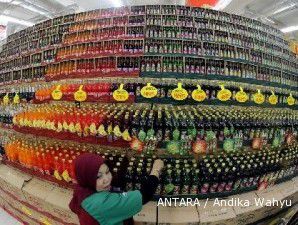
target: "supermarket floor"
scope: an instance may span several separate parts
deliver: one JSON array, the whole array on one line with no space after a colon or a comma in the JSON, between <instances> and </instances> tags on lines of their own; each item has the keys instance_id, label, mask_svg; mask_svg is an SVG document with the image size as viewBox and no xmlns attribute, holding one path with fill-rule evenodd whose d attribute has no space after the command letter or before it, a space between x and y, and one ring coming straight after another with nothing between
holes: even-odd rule
<instances>
[{"instance_id":1,"label":"supermarket floor","mask_svg":"<svg viewBox=\"0 0 298 225\"><path fill-rule=\"evenodd\" d=\"M22 225L22 223L21 223L14 218L10 215L4 210L1 207L0 209L0 217L1 225Z\"/></svg>"}]
</instances>

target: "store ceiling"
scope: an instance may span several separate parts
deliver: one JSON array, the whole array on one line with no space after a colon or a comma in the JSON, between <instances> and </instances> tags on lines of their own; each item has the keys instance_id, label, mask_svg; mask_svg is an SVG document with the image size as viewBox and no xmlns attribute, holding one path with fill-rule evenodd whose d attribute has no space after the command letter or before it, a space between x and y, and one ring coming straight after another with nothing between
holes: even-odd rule
<instances>
[{"instance_id":1,"label":"store ceiling","mask_svg":"<svg viewBox=\"0 0 298 225\"><path fill-rule=\"evenodd\" d=\"M103 8L115 6L122 4L130 5L151 4L185 4L185 0L83 0L85 1L79 0L0 0L0 25L8 25L8 33L12 33L26 26L16 23L12 23L10 18L26 21L33 24L43 20L61 15L80 11L84 11L97 8ZM261 20L262 22L282 28L293 26L298 26L298 0L222 0L218 1L231 1L229 5L223 10L225 11L242 15ZM291 37L295 36L298 40L298 31L289 33Z\"/></svg>"}]
</instances>

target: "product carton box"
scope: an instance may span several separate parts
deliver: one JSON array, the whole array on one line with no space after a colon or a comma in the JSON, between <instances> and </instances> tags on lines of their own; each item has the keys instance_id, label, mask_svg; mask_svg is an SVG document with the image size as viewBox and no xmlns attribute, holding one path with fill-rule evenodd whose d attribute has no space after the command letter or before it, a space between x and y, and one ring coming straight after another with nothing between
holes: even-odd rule
<instances>
[{"instance_id":1,"label":"product carton box","mask_svg":"<svg viewBox=\"0 0 298 225\"><path fill-rule=\"evenodd\" d=\"M205 225L236 225L237 223L236 219L236 215L232 206L222 206L230 199L221 199L215 198L217 199L211 199L213 200L208 199L200 201L200 206L196 207L198 208L200 224ZM218 204L220 202L224 202L222 203L224 204L220 203L220 207Z\"/></svg>"},{"instance_id":2,"label":"product carton box","mask_svg":"<svg viewBox=\"0 0 298 225\"><path fill-rule=\"evenodd\" d=\"M46 215L43 213L39 211L36 211L32 206L27 204L23 202L18 202L20 201L15 200L8 195L5 196L10 206L14 208L13 209L18 211L21 214L23 214L23 217L27 217L31 219L31 220L35 220L37 222L42 224L53 225L60 225L62 221L61 219L61 222L58 222L48 215L49 214Z\"/></svg>"},{"instance_id":3,"label":"product carton box","mask_svg":"<svg viewBox=\"0 0 298 225\"><path fill-rule=\"evenodd\" d=\"M296 203L298 195L298 186L295 186L295 184L292 180L285 182L284 182L280 184L276 185L283 197L283 200L287 201L284 203L287 203L286 206L294 205Z\"/></svg>"},{"instance_id":4,"label":"product carton box","mask_svg":"<svg viewBox=\"0 0 298 225\"><path fill-rule=\"evenodd\" d=\"M298 176L293 179L292 180L292 181L294 185L295 194L294 195L294 202L297 203L298 201Z\"/></svg>"},{"instance_id":5,"label":"product carton box","mask_svg":"<svg viewBox=\"0 0 298 225\"><path fill-rule=\"evenodd\" d=\"M165 206L159 205L158 208L158 223L166 224L185 225L192 225L199 224L199 217L198 212L196 206L191 205L191 204L185 207L186 206L181 205L180 206L178 202L176 206L172 204L172 206Z\"/></svg>"},{"instance_id":6,"label":"product carton box","mask_svg":"<svg viewBox=\"0 0 298 225\"><path fill-rule=\"evenodd\" d=\"M155 202L151 201L144 205L143 206L141 212L140 212L136 215L133 217L135 225L154 225L156 224L157 216L157 202Z\"/></svg>"},{"instance_id":7,"label":"product carton box","mask_svg":"<svg viewBox=\"0 0 298 225\"><path fill-rule=\"evenodd\" d=\"M27 203L35 208L39 211L46 212L47 209L45 200L46 198L49 194L55 187L54 185L48 182L35 178L34 178L28 182L23 188L23 193L25 197L25 199Z\"/></svg>"},{"instance_id":8,"label":"product carton box","mask_svg":"<svg viewBox=\"0 0 298 225\"><path fill-rule=\"evenodd\" d=\"M7 203L6 210L14 217L21 222L23 222L28 225L39 225L42 224L38 221L29 217L29 216L24 213L20 211L14 207L8 204Z\"/></svg>"},{"instance_id":9,"label":"product carton box","mask_svg":"<svg viewBox=\"0 0 298 225\"><path fill-rule=\"evenodd\" d=\"M55 187L52 191L48 193L47 197L45 198L46 208L47 212L57 218L62 218L65 223L70 224L79 224L79 221L77 215L72 212L69 208L69 204L71 200L73 195L73 191L72 190L64 189L66 188Z\"/></svg>"},{"instance_id":10,"label":"product carton box","mask_svg":"<svg viewBox=\"0 0 298 225\"><path fill-rule=\"evenodd\" d=\"M235 201L233 208L236 214L237 221L237 225L241 225L248 224L255 222L258 220L263 218L263 215L258 211L262 208L261 206L256 204L256 199L259 197L253 192L248 192L250 193L246 193L238 195L231 196L229 199L234 199Z\"/></svg>"},{"instance_id":11,"label":"product carton box","mask_svg":"<svg viewBox=\"0 0 298 225\"><path fill-rule=\"evenodd\" d=\"M282 193L281 192L275 185L264 190L258 191L255 192L258 197L258 202L257 204L262 206L262 209L261 207L260 212L263 216L263 218L277 213L282 209L283 197Z\"/></svg>"},{"instance_id":12,"label":"product carton box","mask_svg":"<svg viewBox=\"0 0 298 225\"><path fill-rule=\"evenodd\" d=\"M5 208L5 206L7 203L7 201L6 201L4 196L0 193L0 206L1 208Z\"/></svg>"},{"instance_id":13,"label":"product carton box","mask_svg":"<svg viewBox=\"0 0 298 225\"><path fill-rule=\"evenodd\" d=\"M0 171L1 189L11 194L17 199L22 201L26 200L23 194L22 189L26 182L27 182L33 178L30 175L24 174L17 170L10 167L4 165L0 165Z\"/></svg>"}]
</instances>

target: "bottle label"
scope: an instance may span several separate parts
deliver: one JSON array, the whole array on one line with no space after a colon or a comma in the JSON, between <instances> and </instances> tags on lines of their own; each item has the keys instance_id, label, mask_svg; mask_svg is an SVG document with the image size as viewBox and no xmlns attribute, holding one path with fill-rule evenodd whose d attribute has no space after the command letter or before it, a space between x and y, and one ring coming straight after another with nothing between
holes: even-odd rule
<instances>
[{"instance_id":1,"label":"bottle label","mask_svg":"<svg viewBox=\"0 0 298 225\"><path fill-rule=\"evenodd\" d=\"M15 104L19 104L20 102L20 98L17 92L14 97L13 102Z\"/></svg>"},{"instance_id":2,"label":"bottle label","mask_svg":"<svg viewBox=\"0 0 298 225\"><path fill-rule=\"evenodd\" d=\"M8 92L3 98L3 103L4 105L8 105L9 103L9 99Z\"/></svg>"},{"instance_id":3,"label":"bottle label","mask_svg":"<svg viewBox=\"0 0 298 225\"><path fill-rule=\"evenodd\" d=\"M198 193L198 185L192 185L192 186L190 190L190 194L193 194L194 195Z\"/></svg>"},{"instance_id":4,"label":"bottle label","mask_svg":"<svg viewBox=\"0 0 298 225\"><path fill-rule=\"evenodd\" d=\"M189 185L183 185L181 192L181 194L189 194Z\"/></svg>"}]
</instances>

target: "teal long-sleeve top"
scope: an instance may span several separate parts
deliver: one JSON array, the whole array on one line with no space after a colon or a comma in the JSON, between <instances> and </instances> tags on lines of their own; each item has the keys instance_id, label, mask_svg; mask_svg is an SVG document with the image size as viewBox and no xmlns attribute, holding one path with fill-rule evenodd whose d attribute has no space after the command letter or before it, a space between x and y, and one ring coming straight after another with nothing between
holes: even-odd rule
<instances>
[{"instance_id":1,"label":"teal long-sleeve top","mask_svg":"<svg viewBox=\"0 0 298 225\"><path fill-rule=\"evenodd\" d=\"M81 205L84 210L91 215L94 219L98 221L100 225L123 225L123 221L133 216L142 210L142 195L140 191L136 190L137 191L130 191L122 193L113 193L106 191L99 192L92 195L87 198L83 201Z\"/></svg>"}]
</instances>

